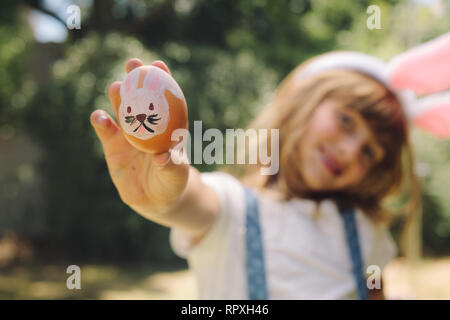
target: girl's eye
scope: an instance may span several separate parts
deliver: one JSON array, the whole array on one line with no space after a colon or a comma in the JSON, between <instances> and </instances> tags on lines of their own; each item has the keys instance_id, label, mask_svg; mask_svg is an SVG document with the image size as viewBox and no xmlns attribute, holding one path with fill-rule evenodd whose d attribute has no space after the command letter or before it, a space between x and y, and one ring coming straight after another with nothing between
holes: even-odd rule
<instances>
[{"instance_id":1,"label":"girl's eye","mask_svg":"<svg viewBox=\"0 0 450 320\"><path fill-rule=\"evenodd\" d=\"M364 155L370 159L370 160L374 160L375 159L375 155L374 152L372 148L368 146L366 146L363 150Z\"/></svg>"},{"instance_id":2,"label":"girl's eye","mask_svg":"<svg viewBox=\"0 0 450 320\"><path fill-rule=\"evenodd\" d=\"M154 110L154 106L153 103L150 103L149 108L149 110Z\"/></svg>"},{"instance_id":3,"label":"girl's eye","mask_svg":"<svg viewBox=\"0 0 450 320\"><path fill-rule=\"evenodd\" d=\"M339 115L341 123L343 124L345 128L351 129L353 125L353 121L351 117L344 113L340 113Z\"/></svg>"},{"instance_id":4,"label":"girl's eye","mask_svg":"<svg viewBox=\"0 0 450 320\"><path fill-rule=\"evenodd\" d=\"M127 108L127 112L130 113L131 113L131 108L129 105Z\"/></svg>"}]
</instances>

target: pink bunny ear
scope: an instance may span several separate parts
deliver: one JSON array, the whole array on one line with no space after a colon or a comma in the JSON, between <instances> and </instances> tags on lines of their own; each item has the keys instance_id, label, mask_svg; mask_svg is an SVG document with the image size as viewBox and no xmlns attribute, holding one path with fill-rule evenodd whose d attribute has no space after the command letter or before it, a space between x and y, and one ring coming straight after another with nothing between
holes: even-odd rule
<instances>
[{"instance_id":1,"label":"pink bunny ear","mask_svg":"<svg viewBox=\"0 0 450 320\"><path fill-rule=\"evenodd\" d=\"M165 75L165 71L157 67L153 66L148 66L148 71L145 77L143 87L149 90L157 92L158 95L161 91L161 87L164 85L163 80Z\"/></svg>"},{"instance_id":2,"label":"pink bunny ear","mask_svg":"<svg viewBox=\"0 0 450 320\"><path fill-rule=\"evenodd\" d=\"M158 91L161 85L161 80L160 82L159 76L157 73L153 78L149 85L149 89L151 90Z\"/></svg>"},{"instance_id":3,"label":"pink bunny ear","mask_svg":"<svg viewBox=\"0 0 450 320\"><path fill-rule=\"evenodd\" d=\"M417 109L412 119L413 120L413 124L427 131L440 138L450 138L450 91L448 92L427 97L418 101Z\"/></svg>"},{"instance_id":4,"label":"pink bunny ear","mask_svg":"<svg viewBox=\"0 0 450 320\"><path fill-rule=\"evenodd\" d=\"M137 88L139 79L140 72L140 68L135 68L129 73L128 73L123 82L120 88L120 92L122 97L126 94Z\"/></svg>"},{"instance_id":5,"label":"pink bunny ear","mask_svg":"<svg viewBox=\"0 0 450 320\"><path fill-rule=\"evenodd\" d=\"M391 87L397 90L409 89L414 91L419 94L433 93L445 90L450 87L450 32L412 49L393 58L389 65L390 73L390 77L389 82Z\"/></svg>"}]
</instances>

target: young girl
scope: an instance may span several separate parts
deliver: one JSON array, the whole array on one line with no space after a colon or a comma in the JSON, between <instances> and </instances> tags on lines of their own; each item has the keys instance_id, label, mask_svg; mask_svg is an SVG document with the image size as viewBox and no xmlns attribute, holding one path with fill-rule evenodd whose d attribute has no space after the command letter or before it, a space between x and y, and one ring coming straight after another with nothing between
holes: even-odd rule
<instances>
[{"instance_id":1,"label":"young girl","mask_svg":"<svg viewBox=\"0 0 450 320\"><path fill-rule=\"evenodd\" d=\"M148 219L171 228L170 241L175 252L187 260L196 277L199 299L346 299L371 297L383 299L383 288L367 286L365 278L373 274L373 270L381 270L398 253L387 227L392 214L383 204L387 197L404 191L403 185L409 187L408 213L413 213L418 204L419 194L409 140L407 118L402 106L402 97L394 93L386 83L365 71L350 67L334 53L318 57L299 66L283 81L270 104L251 124L252 128L279 129L279 173L262 177L258 165L249 169L242 182L226 172L200 173L188 164L175 164L168 153L152 155L134 149L125 139L113 120L101 109L92 113L91 121L103 146L109 172L123 202ZM120 82L114 82L108 92L116 114L120 103ZM143 64L139 59L131 59L126 65L127 72ZM331 67L326 63L329 56L344 63ZM170 73L164 62L156 61L154 65ZM371 59L349 54L352 65L355 59Z\"/></svg>"}]
</instances>

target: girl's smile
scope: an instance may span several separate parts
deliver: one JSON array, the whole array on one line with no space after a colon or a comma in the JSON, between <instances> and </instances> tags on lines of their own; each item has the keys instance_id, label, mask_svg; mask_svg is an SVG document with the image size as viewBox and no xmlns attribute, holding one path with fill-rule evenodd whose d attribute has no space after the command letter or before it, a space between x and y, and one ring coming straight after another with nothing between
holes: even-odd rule
<instances>
[{"instance_id":1,"label":"girl's smile","mask_svg":"<svg viewBox=\"0 0 450 320\"><path fill-rule=\"evenodd\" d=\"M341 163L325 148L321 146L318 149L319 154L323 165L325 169L335 177L337 177L341 175L343 171L343 167Z\"/></svg>"}]
</instances>

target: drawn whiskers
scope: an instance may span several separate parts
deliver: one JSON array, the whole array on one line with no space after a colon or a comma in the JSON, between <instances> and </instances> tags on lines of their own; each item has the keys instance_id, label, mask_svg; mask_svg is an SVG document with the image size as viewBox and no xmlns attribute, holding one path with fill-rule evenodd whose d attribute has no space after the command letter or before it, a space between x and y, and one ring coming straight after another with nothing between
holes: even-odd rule
<instances>
[{"instance_id":1,"label":"drawn whiskers","mask_svg":"<svg viewBox=\"0 0 450 320\"><path fill-rule=\"evenodd\" d=\"M157 114L151 114L153 115L149 115L147 118L147 121L152 124L156 124L155 125L158 123L156 122L162 119L160 118L155 118L159 115Z\"/></svg>"},{"instance_id":2,"label":"drawn whiskers","mask_svg":"<svg viewBox=\"0 0 450 320\"><path fill-rule=\"evenodd\" d=\"M146 120L151 124L153 125L157 125L158 121L162 119L160 118L155 118L159 115L157 114L151 114L153 115L149 115ZM137 128L136 128L132 131L135 132L142 126L148 131L152 133L155 131L144 123L146 122L144 121L142 121ZM130 124L130 126L134 124L136 122L137 118L134 116L125 116L125 122Z\"/></svg>"},{"instance_id":3,"label":"drawn whiskers","mask_svg":"<svg viewBox=\"0 0 450 320\"><path fill-rule=\"evenodd\" d=\"M129 123L130 125L134 125L132 124L136 121L136 117L134 116L125 116L125 123Z\"/></svg>"}]
</instances>

